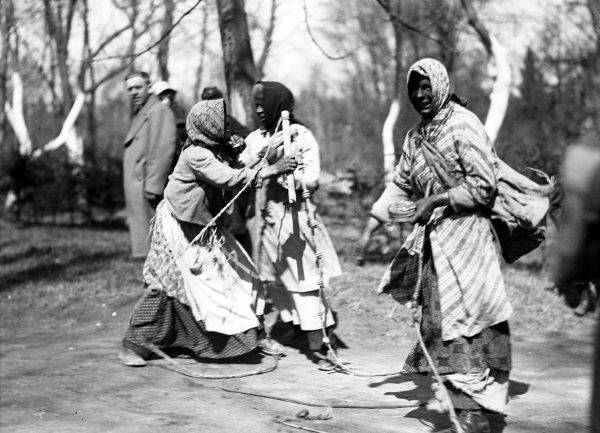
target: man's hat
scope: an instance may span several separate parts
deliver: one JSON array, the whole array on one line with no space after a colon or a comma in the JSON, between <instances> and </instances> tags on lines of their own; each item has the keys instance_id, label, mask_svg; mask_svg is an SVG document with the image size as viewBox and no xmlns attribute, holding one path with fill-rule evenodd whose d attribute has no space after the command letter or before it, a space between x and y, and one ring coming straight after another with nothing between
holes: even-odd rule
<instances>
[{"instance_id":1,"label":"man's hat","mask_svg":"<svg viewBox=\"0 0 600 433\"><path fill-rule=\"evenodd\" d=\"M201 97L202 100L206 100L219 99L223 98L223 94L222 93L217 87L212 86L210 87L205 87L202 92Z\"/></svg>"},{"instance_id":2,"label":"man's hat","mask_svg":"<svg viewBox=\"0 0 600 433\"><path fill-rule=\"evenodd\" d=\"M168 91L175 93L176 93L176 91L168 82L164 81L157 81L152 87L152 92L156 94L156 95L160 95L162 93Z\"/></svg>"}]
</instances>

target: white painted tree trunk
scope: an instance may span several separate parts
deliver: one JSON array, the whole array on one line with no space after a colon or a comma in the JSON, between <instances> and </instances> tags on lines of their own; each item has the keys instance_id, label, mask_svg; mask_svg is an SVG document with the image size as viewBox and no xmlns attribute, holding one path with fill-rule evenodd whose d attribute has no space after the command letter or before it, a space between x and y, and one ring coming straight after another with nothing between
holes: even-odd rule
<instances>
[{"instance_id":1,"label":"white painted tree trunk","mask_svg":"<svg viewBox=\"0 0 600 433\"><path fill-rule=\"evenodd\" d=\"M510 96L510 89L512 78L508 49L503 45L492 35L490 34L492 55L489 60L488 67L491 72L491 75L495 75L494 85L490 94L490 103L485 122L485 130L493 144L497 137L505 116Z\"/></svg>"},{"instance_id":2,"label":"white painted tree trunk","mask_svg":"<svg viewBox=\"0 0 600 433\"><path fill-rule=\"evenodd\" d=\"M44 145L43 147L37 149L32 153L32 157L36 158L40 156L45 152L55 149L65 144L67 148L70 161L76 165L83 165L83 140L76 127L75 123L82 109L85 102L85 97L83 93L79 93L76 98L72 107L67 117L64 122L60 132L58 136Z\"/></svg>"},{"instance_id":3,"label":"white painted tree trunk","mask_svg":"<svg viewBox=\"0 0 600 433\"><path fill-rule=\"evenodd\" d=\"M32 144L24 118L23 107L23 84L20 75L16 72L12 74L13 93L12 100L12 105L6 100L4 108L8 120L14 130L19 146L19 155L27 155L31 153L32 149Z\"/></svg>"},{"instance_id":4,"label":"white painted tree trunk","mask_svg":"<svg viewBox=\"0 0 600 433\"><path fill-rule=\"evenodd\" d=\"M392 180L395 164L395 151L393 137L394 127L399 116L400 110L400 99L397 97L392 100L389 111L383 126L382 132L383 154L383 164L385 181L387 185Z\"/></svg>"},{"instance_id":5,"label":"white painted tree trunk","mask_svg":"<svg viewBox=\"0 0 600 433\"><path fill-rule=\"evenodd\" d=\"M85 102L85 97L83 93L78 94L58 136L41 147L32 152L32 143L25 120L23 110L23 84L20 75L16 72L12 74L13 90L12 107L7 101L4 108L8 119L15 133L19 146L19 154L22 156L29 156L33 159L37 158L45 152L55 149L64 144L67 148L69 160L74 165L76 170L83 165L83 140L75 124ZM8 192L4 206L7 211L11 209L18 202L18 198L15 192L11 190Z\"/></svg>"}]
</instances>

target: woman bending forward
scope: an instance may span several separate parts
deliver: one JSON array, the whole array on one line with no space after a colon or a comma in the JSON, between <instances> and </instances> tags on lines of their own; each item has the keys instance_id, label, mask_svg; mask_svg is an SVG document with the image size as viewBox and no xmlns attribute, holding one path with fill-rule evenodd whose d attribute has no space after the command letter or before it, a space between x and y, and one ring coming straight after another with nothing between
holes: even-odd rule
<instances>
[{"instance_id":1,"label":"woman bending forward","mask_svg":"<svg viewBox=\"0 0 600 433\"><path fill-rule=\"evenodd\" d=\"M220 227L210 227L199 241L190 246L190 242L206 226L225 203L224 190L232 189L273 176L292 171L297 165L292 158L283 159L274 165L262 168L233 168L224 162L228 140L225 124L226 107L223 99L198 102L189 112L186 124L188 139L165 189L165 197L158 206L152 229L151 249L144 265L143 274L146 292L134 308L119 357L126 365L137 366L146 364L144 359L152 355L152 348L186 352L196 357L209 358L225 358L239 356L255 349L258 343L259 316L263 313L264 299L256 270L248 255L230 233Z\"/></svg>"}]
</instances>

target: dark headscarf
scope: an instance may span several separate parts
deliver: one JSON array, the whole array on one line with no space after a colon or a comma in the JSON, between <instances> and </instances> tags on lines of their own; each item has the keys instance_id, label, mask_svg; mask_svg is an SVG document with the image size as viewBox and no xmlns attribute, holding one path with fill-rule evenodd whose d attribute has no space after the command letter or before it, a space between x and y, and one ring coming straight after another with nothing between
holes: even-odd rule
<instances>
[{"instance_id":1,"label":"dark headscarf","mask_svg":"<svg viewBox=\"0 0 600 433\"><path fill-rule=\"evenodd\" d=\"M187 117L186 127L188 139L184 147L191 145L197 145L207 147L221 146L227 142L228 138L226 131L225 119L226 113L226 107L224 99L216 99L214 100L204 100L197 103L192 107Z\"/></svg>"},{"instance_id":2,"label":"dark headscarf","mask_svg":"<svg viewBox=\"0 0 600 433\"><path fill-rule=\"evenodd\" d=\"M278 82L264 81L260 81L255 84L262 86L263 96L263 106L265 113L265 126L268 131L274 131L282 111L287 110L290 114L290 123L301 123L295 119L293 114L294 102L294 98L292 92L285 86Z\"/></svg>"}]
</instances>

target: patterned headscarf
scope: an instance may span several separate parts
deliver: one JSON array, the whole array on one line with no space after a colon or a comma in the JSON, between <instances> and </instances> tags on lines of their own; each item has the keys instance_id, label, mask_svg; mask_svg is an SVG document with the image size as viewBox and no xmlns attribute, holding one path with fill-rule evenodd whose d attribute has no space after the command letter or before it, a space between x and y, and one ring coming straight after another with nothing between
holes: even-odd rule
<instances>
[{"instance_id":1,"label":"patterned headscarf","mask_svg":"<svg viewBox=\"0 0 600 433\"><path fill-rule=\"evenodd\" d=\"M190 145L197 145L209 147L215 146L219 146L227 142L225 123L226 107L223 99L217 99L213 100L204 100L197 103L192 107L187 117L186 125L186 129L188 136L188 142L186 142L186 147Z\"/></svg>"},{"instance_id":2,"label":"patterned headscarf","mask_svg":"<svg viewBox=\"0 0 600 433\"><path fill-rule=\"evenodd\" d=\"M295 123L293 114L294 102L294 98L292 92L284 85L278 82L264 81L260 81L255 84L262 86L263 104L265 115L265 126L267 130L272 132L275 128L278 121L281 115L281 111L286 110L290 113L290 123Z\"/></svg>"},{"instance_id":3,"label":"patterned headscarf","mask_svg":"<svg viewBox=\"0 0 600 433\"><path fill-rule=\"evenodd\" d=\"M410 79L410 75L414 72L427 77L430 81L433 95L433 99L432 103L434 114L438 113L447 101L449 97L450 89L448 72L443 64L437 60L430 58L423 58L412 65L408 71L407 76L407 84Z\"/></svg>"}]
</instances>

